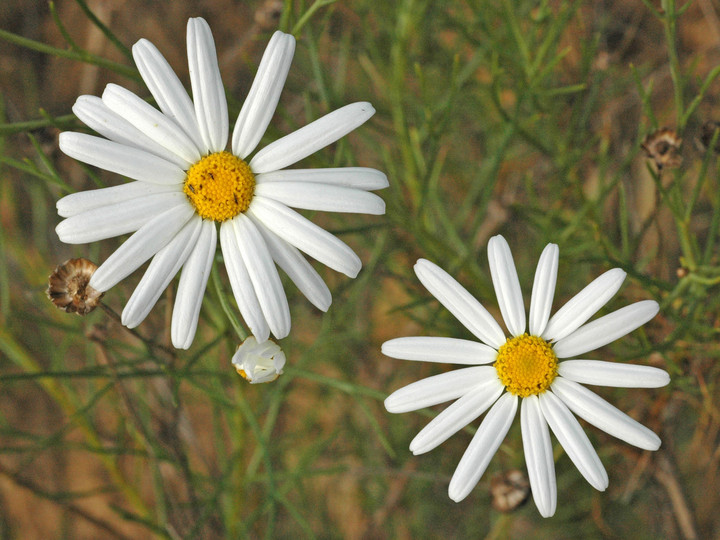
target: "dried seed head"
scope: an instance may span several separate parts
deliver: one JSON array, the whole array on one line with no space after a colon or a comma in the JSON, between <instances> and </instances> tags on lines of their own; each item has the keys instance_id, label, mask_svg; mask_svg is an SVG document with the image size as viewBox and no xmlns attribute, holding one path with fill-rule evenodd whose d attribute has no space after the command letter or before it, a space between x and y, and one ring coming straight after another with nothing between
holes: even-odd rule
<instances>
[{"instance_id":1,"label":"dried seed head","mask_svg":"<svg viewBox=\"0 0 720 540\"><path fill-rule=\"evenodd\" d=\"M678 137L674 131L668 128L663 128L655 132L647 135L642 145L648 157L654 161L659 171L665 168L674 168L679 167L682 163L682 157L680 154L680 148L682 144L682 139Z\"/></svg>"},{"instance_id":2,"label":"dried seed head","mask_svg":"<svg viewBox=\"0 0 720 540\"><path fill-rule=\"evenodd\" d=\"M713 138L716 131L720 130L720 122L714 121L708 121L703 124L701 131L701 135L700 139L704 149L708 149L710 146ZM714 147L713 150L720 153L720 135L719 135Z\"/></svg>"},{"instance_id":3,"label":"dried seed head","mask_svg":"<svg viewBox=\"0 0 720 540\"><path fill-rule=\"evenodd\" d=\"M492 499L492 505L496 510L506 513L512 512L521 506L528 500L530 492L530 485L525 475L520 470L512 469L493 476L490 482L490 492Z\"/></svg>"},{"instance_id":4,"label":"dried seed head","mask_svg":"<svg viewBox=\"0 0 720 540\"><path fill-rule=\"evenodd\" d=\"M49 277L49 286L47 290L48 296L57 307L69 313L76 313L80 315L86 315L95 309L104 293L98 292L87 284L98 266L86 259L80 258L78 259L71 259L56 267L54 271Z\"/></svg>"},{"instance_id":5,"label":"dried seed head","mask_svg":"<svg viewBox=\"0 0 720 540\"><path fill-rule=\"evenodd\" d=\"M254 16L255 23L259 26L261 30L265 31L276 27L280 19L282 12L284 2L281 0L266 0L255 13Z\"/></svg>"}]
</instances>

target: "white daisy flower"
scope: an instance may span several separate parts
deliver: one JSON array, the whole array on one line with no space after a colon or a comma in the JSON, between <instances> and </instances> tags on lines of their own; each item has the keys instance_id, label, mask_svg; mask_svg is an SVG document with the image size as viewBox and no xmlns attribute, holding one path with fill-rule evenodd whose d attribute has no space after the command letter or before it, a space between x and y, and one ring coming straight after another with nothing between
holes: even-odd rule
<instances>
[{"instance_id":1,"label":"white daisy flower","mask_svg":"<svg viewBox=\"0 0 720 540\"><path fill-rule=\"evenodd\" d=\"M489 409L461 460L450 482L449 497L457 502L463 500L478 482L511 426L521 397L521 431L529 478L536 506L544 517L551 517L556 510L557 488L548 425L575 465L592 486L603 492L608 485L608 476L598 456L573 413L607 433L643 449L657 450L661 442L657 435L578 383L629 388L661 387L669 383L668 373L658 368L584 359L572 359L603 346L633 331L654 317L659 308L655 301L640 301L586 323L619 289L626 275L620 268L613 269L598 277L550 317L550 312L556 284L559 251L557 245L549 244L542 253L535 276L527 324L521 289L509 246L501 235L490 239L488 247L491 274L501 313L511 336L507 338L491 314L455 280L438 266L424 259L419 259L414 268L421 283L481 342L443 337L403 337L384 342L381 352L393 358L468 365L472 366L423 379L394 392L385 401L386 410L395 413L407 412L453 400L457 400L435 417L409 444L415 455L430 451Z\"/></svg>"},{"instance_id":2,"label":"white daisy flower","mask_svg":"<svg viewBox=\"0 0 720 540\"><path fill-rule=\"evenodd\" d=\"M122 323L132 328L140 325L177 272L182 268L173 312L171 333L173 346L187 350L194 339L204 292L216 250L218 222L223 258L241 314L259 342L267 340L271 331L277 339L288 335L291 323L287 300L275 264L281 267L307 298L323 312L331 305L331 292L300 250L335 270L355 278L361 267L361 260L347 245L288 207L313 210L384 214L384 201L370 191L388 186L385 174L369 168L284 169L358 128L374 114L373 106L364 102L347 105L264 147L248 160L263 136L278 103L296 46L293 36L277 31L269 42L248 95L236 121L229 152L227 148L229 129L227 105L210 28L201 17L188 21L187 46L193 101L159 50L147 40L140 39L131 49L137 66L160 110L120 86L109 84L101 97L81 96L73 107L74 114L103 137L69 132L60 134L60 148L68 156L135 180L119 186L72 194L57 202L58 214L65 219L55 228L63 243L82 244L130 233L135 233L98 268L89 284L100 293L108 290L152 257L152 261L122 313Z\"/></svg>"},{"instance_id":3,"label":"white daisy flower","mask_svg":"<svg viewBox=\"0 0 720 540\"><path fill-rule=\"evenodd\" d=\"M260 343L251 335L238 348L232 359L233 364L240 375L252 384L267 383L276 380L280 375L286 362L285 354L277 344L270 340Z\"/></svg>"}]
</instances>

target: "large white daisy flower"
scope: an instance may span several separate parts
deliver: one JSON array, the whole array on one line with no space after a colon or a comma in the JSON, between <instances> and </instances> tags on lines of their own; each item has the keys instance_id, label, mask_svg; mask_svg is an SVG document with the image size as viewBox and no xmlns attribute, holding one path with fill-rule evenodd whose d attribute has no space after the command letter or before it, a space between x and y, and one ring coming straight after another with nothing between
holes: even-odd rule
<instances>
[{"instance_id":1,"label":"large white daisy flower","mask_svg":"<svg viewBox=\"0 0 720 540\"><path fill-rule=\"evenodd\" d=\"M244 319L259 342L266 341L271 331L278 339L288 335L291 323L287 300L275 264L284 270L305 296L322 311L329 309L331 292L300 251L353 278L361 269L361 261L347 245L288 207L313 210L384 214L384 201L368 191L387 187L387 177L377 169L360 168L284 169L337 140L364 123L375 113L372 105L362 102L345 106L264 147L247 160L260 141L274 113L296 48L293 36L277 31L269 42L248 95L236 121L231 140L231 152L226 151L229 132L227 104L210 27L201 17L188 21L187 46L193 101L159 50L147 40L140 39L131 49L137 66L160 110L120 86L109 84L101 97L81 96L73 107L74 114L103 137L71 132L60 134L60 148L66 155L135 180L119 186L72 194L57 202L58 214L65 218L55 229L63 243L81 244L134 232L96 271L89 284L100 293L106 291L154 257L122 313L122 323L133 328L142 322L176 273L182 268L173 312L171 333L173 346L185 349L191 345L196 331L201 303L216 250L217 222L220 226L220 244L231 287Z\"/></svg>"},{"instance_id":2,"label":"large white daisy flower","mask_svg":"<svg viewBox=\"0 0 720 540\"><path fill-rule=\"evenodd\" d=\"M394 392L385 401L386 410L395 413L411 411L453 400L457 400L435 417L411 442L410 449L416 455L430 451L489 409L461 460L450 482L449 497L457 502L463 500L478 482L511 426L521 397L521 431L529 478L536 506L544 517L552 516L556 510L557 488L548 425L575 465L592 486L603 492L608 485L608 476L598 456L573 413L607 433L643 449L657 450L661 442L657 435L578 383L618 387L662 387L670 381L667 372L651 367L574 358L603 346L633 331L655 316L659 305L654 301L639 301L585 324L619 289L626 275L620 268L612 269L597 278L550 317L550 312L556 284L559 250L556 244L547 245L537 266L531 298L527 333L524 304L516 270L508 244L501 235L490 239L488 247L490 270L501 313L511 335L508 339L498 324L485 308L452 277L432 262L420 259L413 268L422 283L480 342L442 337L403 337L384 342L381 351L389 357L410 360L472 365L415 382Z\"/></svg>"}]
</instances>

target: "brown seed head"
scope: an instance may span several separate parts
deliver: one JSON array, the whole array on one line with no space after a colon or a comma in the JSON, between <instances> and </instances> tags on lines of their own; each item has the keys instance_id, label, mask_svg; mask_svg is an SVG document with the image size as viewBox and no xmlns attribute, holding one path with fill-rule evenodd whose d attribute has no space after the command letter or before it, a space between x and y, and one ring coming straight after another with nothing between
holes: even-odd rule
<instances>
[{"instance_id":1,"label":"brown seed head","mask_svg":"<svg viewBox=\"0 0 720 540\"><path fill-rule=\"evenodd\" d=\"M674 168L679 167L682 163L682 157L680 154L680 148L682 144L682 139L678 137L674 131L668 128L663 128L655 132L647 135L642 145L648 157L654 161L659 171L665 168Z\"/></svg>"},{"instance_id":2,"label":"brown seed head","mask_svg":"<svg viewBox=\"0 0 720 540\"><path fill-rule=\"evenodd\" d=\"M282 13L284 2L281 0L266 0L254 14L254 21L262 31L266 31L276 27L280 19Z\"/></svg>"},{"instance_id":3,"label":"brown seed head","mask_svg":"<svg viewBox=\"0 0 720 540\"><path fill-rule=\"evenodd\" d=\"M706 149L710 146L716 131L720 130L720 122L710 120L704 123L701 129L701 135L700 139L704 148ZM720 152L720 137L719 135L713 148L714 152Z\"/></svg>"},{"instance_id":4,"label":"brown seed head","mask_svg":"<svg viewBox=\"0 0 720 540\"><path fill-rule=\"evenodd\" d=\"M78 259L71 259L56 267L54 271L49 277L49 285L47 291L48 296L57 307L69 313L76 313L80 315L86 315L96 308L104 293L99 292L88 285L91 277L98 266L86 259L80 258Z\"/></svg>"},{"instance_id":5,"label":"brown seed head","mask_svg":"<svg viewBox=\"0 0 720 540\"><path fill-rule=\"evenodd\" d=\"M530 492L530 485L525 475L520 470L512 469L493 476L490 482L490 493L492 498L491 502L493 507L500 512L508 513L513 511L520 507L528 500Z\"/></svg>"}]
</instances>

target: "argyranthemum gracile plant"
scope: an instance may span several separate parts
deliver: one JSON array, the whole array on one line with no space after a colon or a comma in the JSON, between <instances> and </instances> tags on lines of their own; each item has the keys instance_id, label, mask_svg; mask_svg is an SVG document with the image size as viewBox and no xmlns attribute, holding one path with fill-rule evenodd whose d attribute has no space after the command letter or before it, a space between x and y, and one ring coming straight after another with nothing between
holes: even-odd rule
<instances>
[{"instance_id":1,"label":"argyranthemum gracile plant","mask_svg":"<svg viewBox=\"0 0 720 540\"><path fill-rule=\"evenodd\" d=\"M173 346L187 349L195 337L202 300L216 251L218 228L222 253L234 295L244 319L259 342L267 340L271 331L276 338L286 337L291 326L288 302L275 265L281 267L311 303L325 312L332 303L329 289L300 251L353 278L361 268L360 258L344 243L290 208L376 214L384 214L384 201L368 191L388 187L386 175L370 168L285 169L365 123L375 112L370 103L360 102L345 106L262 148L252 156L274 113L289 70L295 47L294 37L278 31L272 36L234 127L228 152L229 128L228 110L210 27L201 17L188 20L187 49L193 100L158 49L146 39L139 40L132 49L134 60L160 111L123 87L109 83L101 97L81 96L73 107L74 114L103 137L67 132L60 135L60 150L73 158L134 180L122 185L68 195L57 203L58 214L65 218L56 228L61 241L74 244L87 243L134 232L94 273L89 286L102 293L108 290L152 257L152 261L122 312L122 323L133 328L142 322L172 279L182 269L172 316L171 335Z\"/></svg>"},{"instance_id":2,"label":"argyranthemum gracile plant","mask_svg":"<svg viewBox=\"0 0 720 540\"><path fill-rule=\"evenodd\" d=\"M473 366L428 377L396 391L385 400L387 410L394 413L407 412L453 400L457 400L435 417L409 444L415 455L430 451L489 409L458 465L449 485L449 496L457 502L466 498L482 476L509 429L519 406L523 446L533 498L543 517L553 516L556 508L557 491L552 448L548 426L578 469L592 486L602 491L608 486L608 476L597 454L573 413L607 433L642 449L657 450L661 444L658 436L579 383L628 388L665 386L669 381L668 373L658 368L577 358L628 334L653 318L658 311L658 303L650 300L637 302L592 321L587 322L619 289L626 275L620 268L612 269L597 278L550 317L557 276L559 250L557 245L549 244L542 253L536 270L527 322L521 289L510 249L503 236L495 236L489 241L488 254L491 274L501 313L511 337L506 335L488 311L452 277L435 264L421 258L415 265L415 272L422 283L479 341L440 337L402 337L385 342L381 349L385 355L400 359L469 365Z\"/></svg>"}]
</instances>

